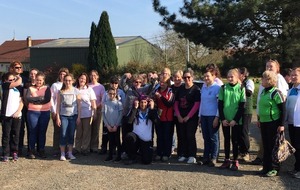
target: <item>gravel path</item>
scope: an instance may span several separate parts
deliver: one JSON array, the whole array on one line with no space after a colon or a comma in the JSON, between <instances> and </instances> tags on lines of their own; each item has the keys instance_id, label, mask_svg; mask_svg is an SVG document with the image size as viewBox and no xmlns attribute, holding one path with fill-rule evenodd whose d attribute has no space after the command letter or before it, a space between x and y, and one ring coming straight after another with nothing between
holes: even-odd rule
<instances>
[{"instance_id":1,"label":"gravel path","mask_svg":"<svg viewBox=\"0 0 300 190\"><path fill-rule=\"evenodd\" d=\"M291 177L286 171L292 169L293 157L289 158L282 166L282 170L278 176L271 178L261 177L254 174L261 167L245 164L241 164L240 170L236 172L228 170L222 170L205 166L191 165L177 162L175 155L170 159L170 163L157 162L149 165L136 164L128 166L121 163L104 162L105 155L92 154L88 156L78 156L76 160L63 162L58 160L60 158L52 156L51 148L52 142L52 126L50 123L47 134L47 152L48 158L43 160L41 159L30 160L22 157L16 162L0 163L0 190L13 189L35 189L39 190L44 189L111 189L178 189L241 189L245 190L264 189L300 189L300 180ZM257 127L251 127L251 147L252 153L251 158L255 157L254 155L258 149L256 140L259 133ZM198 156L202 154L203 143L200 131L197 132ZM221 142L221 152L219 161L223 159L223 145Z\"/></svg>"}]
</instances>

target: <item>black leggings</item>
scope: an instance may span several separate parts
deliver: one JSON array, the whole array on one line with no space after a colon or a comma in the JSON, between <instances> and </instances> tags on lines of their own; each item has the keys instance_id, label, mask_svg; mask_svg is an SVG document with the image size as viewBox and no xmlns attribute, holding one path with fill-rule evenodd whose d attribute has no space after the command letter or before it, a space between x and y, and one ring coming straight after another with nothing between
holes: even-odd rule
<instances>
[{"instance_id":1,"label":"black leggings","mask_svg":"<svg viewBox=\"0 0 300 190\"><path fill-rule=\"evenodd\" d=\"M117 147L117 156L120 157L121 155L121 150L120 133L120 127L118 127L116 132L108 132L109 144L109 155L112 156L114 152L114 151Z\"/></svg>"},{"instance_id":2,"label":"black leggings","mask_svg":"<svg viewBox=\"0 0 300 190\"><path fill-rule=\"evenodd\" d=\"M224 139L224 143L225 159L230 159L230 139L231 139L233 150L233 160L237 160L238 158L238 152L239 140L241 135L242 127L241 125L236 125L233 127L225 126L227 127L222 126L223 133Z\"/></svg>"}]
</instances>

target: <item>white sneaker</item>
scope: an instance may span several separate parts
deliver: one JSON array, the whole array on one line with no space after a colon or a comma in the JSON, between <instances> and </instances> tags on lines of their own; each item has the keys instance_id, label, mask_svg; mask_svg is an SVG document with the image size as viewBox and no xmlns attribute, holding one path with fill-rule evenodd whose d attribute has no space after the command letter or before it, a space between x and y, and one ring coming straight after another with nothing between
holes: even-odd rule
<instances>
[{"instance_id":1,"label":"white sneaker","mask_svg":"<svg viewBox=\"0 0 300 190\"><path fill-rule=\"evenodd\" d=\"M69 159L71 160L75 160L76 158L74 155L69 153L68 156Z\"/></svg>"},{"instance_id":2,"label":"white sneaker","mask_svg":"<svg viewBox=\"0 0 300 190\"><path fill-rule=\"evenodd\" d=\"M189 157L187 162L188 164L192 164L196 163L196 158L194 157Z\"/></svg>"},{"instance_id":3,"label":"white sneaker","mask_svg":"<svg viewBox=\"0 0 300 190\"><path fill-rule=\"evenodd\" d=\"M178 160L180 162L182 162L186 160L187 158L183 156L180 156Z\"/></svg>"},{"instance_id":4,"label":"white sneaker","mask_svg":"<svg viewBox=\"0 0 300 190\"><path fill-rule=\"evenodd\" d=\"M62 161L66 161L66 157L62 155L60 157L61 162Z\"/></svg>"}]
</instances>

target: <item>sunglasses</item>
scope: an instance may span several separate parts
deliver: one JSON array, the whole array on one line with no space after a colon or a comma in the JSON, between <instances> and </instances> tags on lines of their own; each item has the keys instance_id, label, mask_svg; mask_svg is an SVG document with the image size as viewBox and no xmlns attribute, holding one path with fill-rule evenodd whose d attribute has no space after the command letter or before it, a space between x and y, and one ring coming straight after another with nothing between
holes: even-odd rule
<instances>
[{"instance_id":1,"label":"sunglasses","mask_svg":"<svg viewBox=\"0 0 300 190\"><path fill-rule=\"evenodd\" d=\"M11 80L7 80L11 82L15 80L13 79L9 79Z\"/></svg>"},{"instance_id":2,"label":"sunglasses","mask_svg":"<svg viewBox=\"0 0 300 190\"><path fill-rule=\"evenodd\" d=\"M135 83L143 83L140 81L135 81Z\"/></svg>"},{"instance_id":3,"label":"sunglasses","mask_svg":"<svg viewBox=\"0 0 300 190\"><path fill-rule=\"evenodd\" d=\"M190 79L192 77L190 76L185 76L187 77L183 77L183 79Z\"/></svg>"},{"instance_id":4,"label":"sunglasses","mask_svg":"<svg viewBox=\"0 0 300 190\"><path fill-rule=\"evenodd\" d=\"M13 67L16 69L22 69L22 67Z\"/></svg>"}]
</instances>

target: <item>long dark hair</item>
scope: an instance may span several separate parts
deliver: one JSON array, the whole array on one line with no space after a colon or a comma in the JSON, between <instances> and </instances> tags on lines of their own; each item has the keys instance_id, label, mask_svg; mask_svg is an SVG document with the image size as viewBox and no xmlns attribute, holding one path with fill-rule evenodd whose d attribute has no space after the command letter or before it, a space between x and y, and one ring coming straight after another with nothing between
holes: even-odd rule
<instances>
[{"instance_id":1,"label":"long dark hair","mask_svg":"<svg viewBox=\"0 0 300 190\"><path fill-rule=\"evenodd\" d=\"M69 73L64 76L64 80L65 80L66 77L71 77L74 82L74 78L72 74L70 73ZM62 86L61 91L64 91L66 88L65 81L63 81L63 82Z\"/></svg>"},{"instance_id":2,"label":"long dark hair","mask_svg":"<svg viewBox=\"0 0 300 190\"><path fill-rule=\"evenodd\" d=\"M85 76L86 78L86 82L85 86L88 87L89 79L88 75L86 75L88 74L84 72L82 73L78 76L76 80L75 87L78 88L80 87L79 80L79 79L81 76Z\"/></svg>"}]
</instances>

